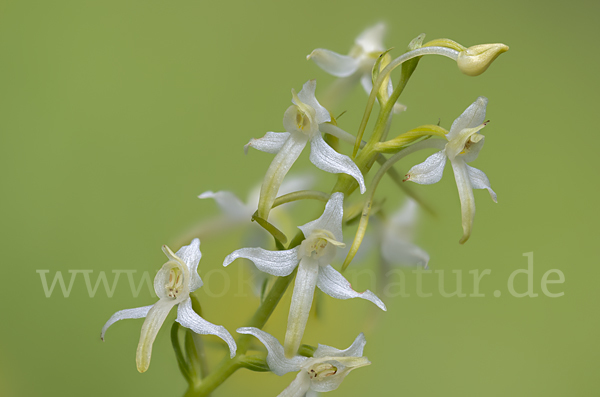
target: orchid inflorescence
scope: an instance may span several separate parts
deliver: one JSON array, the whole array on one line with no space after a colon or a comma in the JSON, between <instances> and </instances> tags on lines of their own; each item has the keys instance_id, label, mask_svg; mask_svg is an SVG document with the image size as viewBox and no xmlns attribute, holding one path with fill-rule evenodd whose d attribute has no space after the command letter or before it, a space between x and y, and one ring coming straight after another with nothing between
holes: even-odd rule
<instances>
[{"instance_id":1,"label":"orchid inflorescence","mask_svg":"<svg viewBox=\"0 0 600 397\"><path fill-rule=\"evenodd\" d=\"M412 242L418 207L426 205L404 183L431 184L440 181L447 159L451 163L460 197L463 234L459 243L465 243L471 234L475 212L474 189L487 189L495 202L496 196L485 173L466 164L476 159L485 142L481 131L486 125L487 98L479 97L453 122L449 131L438 125L424 124L388 140L394 115L407 109L397 100L424 55L440 55L453 59L464 74L474 76L482 74L500 54L508 50L505 44L483 44L467 48L449 39L437 39L424 43L424 33L411 41L406 52L394 59L383 43L384 24L378 24L364 31L346 56L323 48L314 50L306 57L337 78L321 103L317 100L317 80L308 80L299 92L292 90L292 103L283 114L284 132L268 132L261 138L249 140L243 150L254 149L275 155L258 189L245 204L229 191L206 191L198 197L215 199L224 214L186 233L186 240L192 242L173 253L168 247L162 246L168 260L157 273L153 286L159 299L154 305L118 311L103 326L101 338L112 324L121 319L145 318L137 350L137 368L142 373L149 368L153 342L172 308L177 305L177 315L171 334L179 366L189 385L188 396L207 396L240 367L259 372L269 371L279 376L298 371L297 377L279 396L303 396L337 389L348 372L371 363L362 353L367 340L362 332L347 350L322 345L315 348L302 343L317 288L331 297L338 299L363 298L386 312L386 304L372 291L356 292L342 273L353 260L361 246L372 245L380 247L381 267L399 264L428 266L430 255ZM239 329L237 343L225 328L207 321L200 314L198 298L193 292L204 285L197 271L201 256L199 239L253 222L261 226L265 236L275 240L275 249L262 248L268 240L252 238L251 247L237 249L224 258L223 265L227 266L238 259L249 259L255 269L264 274L257 289L261 297L257 312ZM356 135L346 132L326 107L345 98L350 90L359 82L369 95L364 115ZM320 170L338 175L330 193L310 189L312 178L294 179L285 177L308 143L310 147L310 161ZM320 217L303 225L291 240L281 229L283 221L291 222L285 211L294 201L298 207L302 200L316 200L326 204ZM209 376L199 364L202 345L196 335L215 335L228 345L229 355ZM292 280L294 285L283 344L262 329ZM376 188L386 173L407 195L400 210L387 218L382 210L382 202L375 199ZM439 150L412 167L403 179L394 168L395 163L408 155L423 149ZM381 109L368 140L362 140L375 102ZM358 219L358 227L351 245L344 242L343 229ZM182 353L178 337L179 326L186 328L186 356ZM367 184L365 177L376 161L381 166ZM348 154L342 154L336 142L348 142ZM400 70L397 86L392 83L391 74L396 69ZM376 218L372 234L366 235L370 218ZM358 189L360 195L354 204L347 199ZM336 256L344 258L340 271L335 269ZM265 346L251 344L256 337Z\"/></svg>"}]
</instances>

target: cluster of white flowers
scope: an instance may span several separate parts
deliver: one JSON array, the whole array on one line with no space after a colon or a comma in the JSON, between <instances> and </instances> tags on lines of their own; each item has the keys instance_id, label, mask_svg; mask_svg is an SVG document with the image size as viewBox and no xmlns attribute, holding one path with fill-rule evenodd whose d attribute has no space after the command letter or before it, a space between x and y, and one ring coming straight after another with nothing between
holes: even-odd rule
<instances>
[{"instance_id":1,"label":"cluster of white flowers","mask_svg":"<svg viewBox=\"0 0 600 397\"><path fill-rule=\"evenodd\" d=\"M363 241L369 216L379 217L378 227L370 237L380 245L382 264L428 265L429 255L412 241L418 203L408 196L399 211L387 218L374 208L373 199L380 176L388 172L400 186L402 178L395 175L393 164L406 155L421 149L436 148L440 150L409 170L404 180L422 184L437 183L442 177L446 159L450 160L458 189L461 204L463 236L459 242L463 243L470 237L475 211L473 189L487 189L495 202L496 196L485 173L466 164L476 159L485 141L480 131L487 123L485 119L487 99L479 96L454 122L448 131L439 126L424 125L386 141L393 116L406 108L396 101L423 55L440 55L453 59L466 75L480 75L497 56L509 48L502 44L480 45L468 48L447 39L439 39L423 44L424 34L413 40L404 54L393 60L383 44L384 24L378 24L362 33L347 56L326 49L316 49L307 57L327 72L340 78L335 83L339 93L360 82L369 96L363 122L356 137L343 130L325 107L316 99L316 80L308 80L299 92L292 90L292 104L283 115L284 132L267 132L262 138L252 139L243 147L276 154L264 177L258 193L251 195L246 205L229 191L203 192L198 198L213 198L221 208L224 215L191 231L194 240L174 253L164 245L163 250L168 259L155 278L154 287L159 300L154 305L118 311L103 326L101 338L112 324L121 319L145 318L137 350L137 368L141 373L149 368L153 341L171 309L177 305L176 322L197 334L217 335L229 346L231 365L207 378L189 379L191 395L206 395L216 388L237 368L268 370L278 375L299 371L297 377L279 396L297 396L336 389L349 372L371 363L362 353L366 342L362 332L347 350L339 350L322 344L306 353L301 347L316 288L336 299L363 298L385 311L386 305L372 291L356 292L341 272L334 268L336 254L343 253L346 258L342 271L347 266ZM193 292L204 284L196 271L201 258L199 237L255 220L277 241L277 251L254 247L237 249L223 260L224 267L241 258L251 261L259 271L282 280L279 288L271 287L276 299L260 303L255 317L262 320L237 329L237 333L253 335L265 345L267 355L252 356L247 354L248 343L236 341L225 328L204 320L192 307ZM316 219L298 227L300 231L287 245L288 237L275 226L280 217L277 206L306 199L319 200L325 203L324 212ZM309 142L310 161L320 170L339 175L331 193L309 190L310 182L292 183L284 178ZM282 294L294 278L294 285L283 347L273 335L261 330ZM377 100L382 109L370 139L363 141L362 136L373 105ZM361 221L350 250L344 250L343 227L353 219ZM344 155L329 144L324 134L355 145L354 156ZM390 73L401 64L404 84L394 88ZM364 176L377 161L382 165L379 171L367 187ZM352 208L347 199L358 188L361 194L358 207ZM179 366L189 376L184 359Z\"/></svg>"}]
</instances>

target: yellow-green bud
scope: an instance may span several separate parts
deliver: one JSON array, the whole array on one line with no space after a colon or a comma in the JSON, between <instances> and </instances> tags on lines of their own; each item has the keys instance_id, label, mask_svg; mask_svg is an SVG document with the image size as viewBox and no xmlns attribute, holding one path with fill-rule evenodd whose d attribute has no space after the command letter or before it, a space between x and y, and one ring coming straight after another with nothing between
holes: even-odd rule
<instances>
[{"instance_id":1,"label":"yellow-green bud","mask_svg":"<svg viewBox=\"0 0 600 397\"><path fill-rule=\"evenodd\" d=\"M458 56L457 63L460 70L465 74L471 76L476 76L482 74L497 57L504 52L508 51L509 47L507 45L499 43L487 44L477 45L470 47L465 50L460 52Z\"/></svg>"}]
</instances>

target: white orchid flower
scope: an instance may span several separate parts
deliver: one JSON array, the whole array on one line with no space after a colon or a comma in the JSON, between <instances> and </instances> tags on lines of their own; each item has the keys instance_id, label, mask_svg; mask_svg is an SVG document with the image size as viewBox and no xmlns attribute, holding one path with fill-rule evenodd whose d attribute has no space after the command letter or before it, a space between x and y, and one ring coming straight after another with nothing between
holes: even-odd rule
<instances>
[{"instance_id":1,"label":"white orchid flower","mask_svg":"<svg viewBox=\"0 0 600 397\"><path fill-rule=\"evenodd\" d=\"M246 258L253 262L259 270L275 276L287 276L298 266L288 319L287 331L285 338L285 354L290 357L296 354L302 338L312 304L315 287L332 297L339 299L360 298L368 300L374 303L383 310L387 309L379 298L369 290L359 293L353 290L349 282L336 270L330 264L335 256L337 249L344 246L342 232L343 202L343 193L334 193L329 200L321 217L316 220L299 227L304 234L305 238L299 246L289 250L271 251L260 248L245 248L237 250L225 258L223 266L227 266L238 258Z\"/></svg>"},{"instance_id":2,"label":"white orchid flower","mask_svg":"<svg viewBox=\"0 0 600 397\"><path fill-rule=\"evenodd\" d=\"M257 215L266 220L270 210L285 176L304 148L309 141L311 146L310 161L321 170L332 173L344 173L353 177L359 183L361 194L366 190L364 180L361 172L354 162L348 156L338 153L325 142L319 130L319 124L331 121L329 113L324 107L320 105L315 96L316 80L311 80L305 83L301 91L297 94L292 89L293 105L288 108L284 114L283 123L287 132L280 133L268 132L263 138L251 140L244 148L252 147L258 150L269 153L277 153L266 174L261 189Z\"/></svg>"},{"instance_id":3,"label":"white orchid flower","mask_svg":"<svg viewBox=\"0 0 600 397\"><path fill-rule=\"evenodd\" d=\"M312 357L307 357L296 355L290 358L286 357L282 346L275 337L257 328L249 327L238 328L237 333L253 335L264 344L268 352L266 360L270 370L277 375L281 376L287 373L300 371L292 383L277 397L302 397L308 392L327 392L337 389L343 380L352 370L371 364L369 360L363 356L363 351L366 341L364 334L360 333L350 347L344 350L340 350L329 346L319 344Z\"/></svg>"},{"instance_id":4,"label":"white orchid flower","mask_svg":"<svg viewBox=\"0 0 600 397\"><path fill-rule=\"evenodd\" d=\"M381 229L381 254L384 261L388 264L397 264L407 266L424 266L426 269L430 258L427 252L413 243L413 239L418 215L418 204L412 199L408 198L405 202L384 224Z\"/></svg>"},{"instance_id":5,"label":"white orchid flower","mask_svg":"<svg viewBox=\"0 0 600 397\"><path fill-rule=\"evenodd\" d=\"M494 202L498 202L496 194L492 189L488 178L481 170L468 166L467 162L475 160L484 143L484 136L478 132L486 125L485 120L486 109L488 100L484 97L480 97L467 108L453 123L449 133L445 135L448 141L443 150L428 157L424 162L413 167L408 172L405 179L421 184L432 184L437 182L441 179L447 158L450 160L454 173L458 189L461 205L463 236L460 241L461 244L465 243L470 236L475 212L475 205L473 189L487 189Z\"/></svg>"},{"instance_id":6,"label":"white orchid flower","mask_svg":"<svg viewBox=\"0 0 600 397\"><path fill-rule=\"evenodd\" d=\"M339 77L344 79L341 84L345 85L352 86L359 81L368 95L370 94L373 87L372 78L372 70L376 60L386 49L383 43L383 38L386 28L384 23L380 23L364 30L355 40L355 44L348 55L342 55L327 49L315 49L307 57L315 62L321 69L334 76ZM406 110L406 106L397 102L394 106L394 114ZM385 90L389 98L393 90L391 80L389 80Z\"/></svg>"},{"instance_id":7,"label":"white orchid flower","mask_svg":"<svg viewBox=\"0 0 600 397\"><path fill-rule=\"evenodd\" d=\"M144 373L149 367L153 343L159 330L172 308L177 305L177 322L198 334L210 334L215 335L222 339L229 345L231 358L235 357L236 347L234 339L224 327L215 325L201 318L192 308L192 304L189 294L202 286L203 283L197 272L197 267L201 258L200 245L200 239L194 239L190 245L182 247L175 255L166 245L162 247L164 253L169 259L158 272L154 280L154 289L160 300L153 305L119 311L112 315L102 329L101 336L102 341L106 331L111 325L120 320L129 319L146 318L142 326L136 357L137 370Z\"/></svg>"}]
</instances>

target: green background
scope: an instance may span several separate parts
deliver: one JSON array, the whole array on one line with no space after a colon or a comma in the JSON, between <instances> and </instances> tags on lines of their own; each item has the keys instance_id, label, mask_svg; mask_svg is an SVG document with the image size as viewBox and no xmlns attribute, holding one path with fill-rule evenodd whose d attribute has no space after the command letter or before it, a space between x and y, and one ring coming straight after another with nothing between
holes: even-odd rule
<instances>
[{"instance_id":1,"label":"green background","mask_svg":"<svg viewBox=\"0 0 600 397\"><path fill-rule=\"evenodd\" d=\"M62 271L84 269L109 272L118 268L154 272L165 262L160 245L175 244L182 231L217 212L215 204L195 198L203 191L229 189L243 197L260 179L273 156L255 151L244 157L242 146L251 138L282 129L282 114L290 103L290 88L298 90L307 79L318 78L318 92L334 80L304 57L318 46L346 53L359 32L379 20L389 25L385 42L398 56L412 38L425 31L427 38L449 37L467 46L500 41L511 46L482 77L463 76L448 58L424 57L401 100L409 111L396 117L392 132L397 134L422 124L440 122L446 128L478 95L489 97L486 147L472 165L486 172L500 200L495 205L484 191L476 191L477 213L472 240L460 247L460 210L452 173L447 169L441 184L414 187L436 208L437 218L424 215L417 242L430 253L432 270L444 270L449 284L452 270L462 270L465 293L472 293L469 270L492 270L480 287L486 297L416 297L414 275L405 270L409 297L387 298L388 312L380 315L369 302L324 299L320 319L311 319L304 341L346 348L361 330L368 336L365 354L374 364L354 371L332 395L481 396L590 396L598 394L598 193L598 39L598 2L384 1L225 2L187 1L5 1L0 2L0 168L2 172L2 315L0 334L0 394L8 396L182 395L186 386L177 368L168 335L173 313L156 339L150 371L141 375L135 369L135 351L142 320L123 321L110 328L105 344L98 338L103 323L117 310L154 303L147 289L134 299L123 275L111 299L102 288L91 299L79 274L68 299L56 291L47 299L37 270ZM207 319L232 331L244 325L258 303L255 299L236 297L233 290L222 299L201 289L199 293ZM277 395L294 377L238 371L215 395ZM203 241L200 277L220 267L224 256L240 246L240 232ZM515 298L507 292L507 279L514 270L527 267L526 252L534 252L534 298ZM358 88L335 113L347 110L339 125L354 134L367 97ZM549 286L552 292L565 291L561 298L544 297L540 289L541 276L550 269L560 269L566 282ZM227 286L221 274L229 274L234 287L243 266L237 263L210 278L215 292ZM282 339L287 313L286 300L266 329ZM382 190L390 210L402 202L401 193L386 179ZM213 366L224 353L211 345L219 339L206 337ZM425 276L425 290L437 292L437 275ZM314 171L305 153L293 169ZM417 154L398 165L404 170L425 158ZM298 222L305 222L320 210L315 204ZM356 289L372 288L366 279L357 276ZM320 172L325 190L335 179ZM524 277L516 284L519 291L526 289Z\"/></svg>"}]
</instances>

